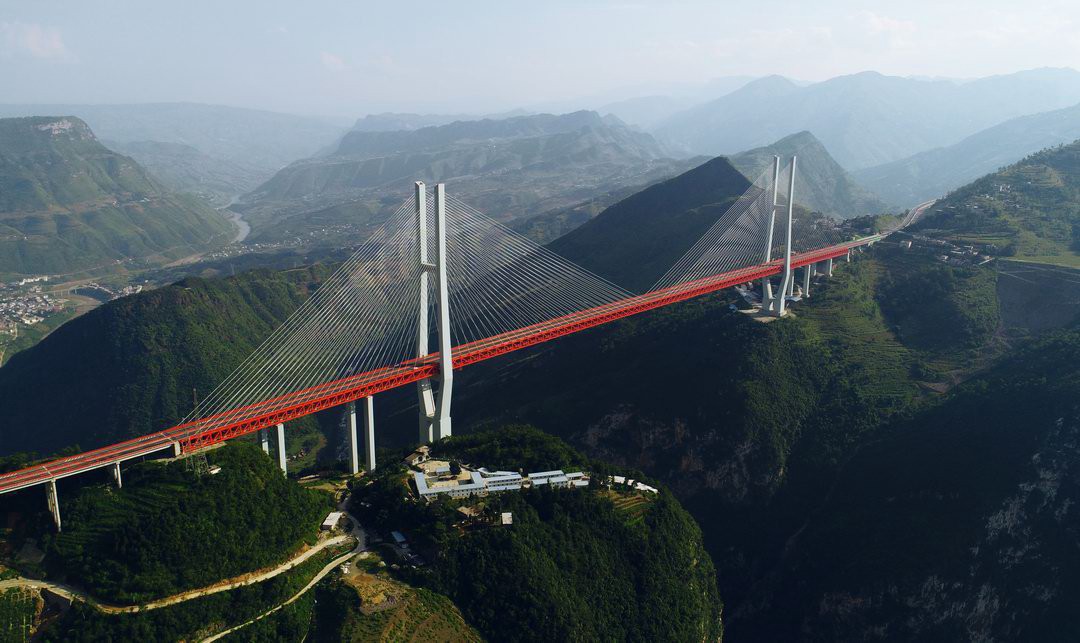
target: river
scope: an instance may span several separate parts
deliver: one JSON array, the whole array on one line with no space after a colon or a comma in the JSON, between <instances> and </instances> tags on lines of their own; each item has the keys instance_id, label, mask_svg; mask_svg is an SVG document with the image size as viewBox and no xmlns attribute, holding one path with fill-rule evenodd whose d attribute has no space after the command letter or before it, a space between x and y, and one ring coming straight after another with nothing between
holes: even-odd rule
<instances>
[{"instance_id":1,"label":"river","mask_svg":"<svg viewBox=\"0 0 1080 643\"><path fill-rule=\"evenodd\" d=\"M228 209L232 204L236 202L235 196L232 201L227 205L219 208L219 211L230 221L236 225L238 230L236 236L231 243L240 243L248 236L251 230L250 224L245 221L239 213Z\"/></svg>"}]
</instances>

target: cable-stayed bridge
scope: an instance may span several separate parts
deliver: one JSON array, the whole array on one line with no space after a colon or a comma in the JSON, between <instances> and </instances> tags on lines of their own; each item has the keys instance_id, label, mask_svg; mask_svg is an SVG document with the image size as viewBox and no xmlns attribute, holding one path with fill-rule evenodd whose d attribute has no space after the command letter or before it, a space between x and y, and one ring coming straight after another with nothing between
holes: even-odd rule
<instances>
[{"instance_id":1,"label":"cable-stayed bridge","mask_svg":"<svg viewBox=\"0 0 1080 643\"><path fill-rule=\"evenodd\" d=\"M373 396L393 388L417 385L420 441L440 440L452 435L453 370L613 321L742 284L760 283L762 314L783 316L796 292L808 296L811 276L816 270L831 276L833 260L875 242L893 231L847 240L832 220L795 210L795 157L783 168L778 156L773 166L764 172L646 293L633 294L530 241L447 194L441 183L432 190L417 182L415 193L296 311L178 425L148 435L0 475L0 494L44 484L57 528L61 525L56 480L96 469L110 468L116 484L121 484L120 462L170 450L177 457L238 436L257 432L263 448L269 452L270 429L275 429L280 466L285 469L285 422L345 404L349 412L350 471L375 468ZM358 441L356 403L361 404L362 446Z\"/></svg>"}]
</instances>

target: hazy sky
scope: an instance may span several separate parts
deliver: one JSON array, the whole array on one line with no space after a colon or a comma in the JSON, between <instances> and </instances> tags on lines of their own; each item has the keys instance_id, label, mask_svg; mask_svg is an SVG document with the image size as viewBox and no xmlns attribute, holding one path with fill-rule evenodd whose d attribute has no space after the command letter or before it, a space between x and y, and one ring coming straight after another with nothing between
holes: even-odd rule
<instances>
[{"instance_id":1,"label":"hazy sky","mask_svg":"<svg viewBox=\"0 0 1080 643\"><path fill-rule=\"evenodd\" d=\"M780 74L796 79L815 80L870 69L897 75L972 77L1044 66L1080 67L1080 2L993 0L870 2L831 0L772 2L501 0L444 0L440 2L366 2L194 0L0 0L0 102L120 102L193 101L352 117L375 111L490 111L593 96L614 97L630 86L649 90L662 83L694 83L721 76Z\"/></svg>"}]
</instances>

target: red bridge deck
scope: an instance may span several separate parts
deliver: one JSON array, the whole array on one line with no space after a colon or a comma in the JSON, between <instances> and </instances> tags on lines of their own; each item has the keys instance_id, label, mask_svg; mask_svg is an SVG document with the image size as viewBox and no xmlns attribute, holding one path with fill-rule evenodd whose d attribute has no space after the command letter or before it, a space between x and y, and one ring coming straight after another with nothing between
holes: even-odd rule
<instances>
[{"instance_id":1,"label":"red bridge deck","mask_svg":"<svg viewBox=\"0 0 1080 643\"><path fill-rule=\"evenodd\" d=\"M187 452L437 375L438 354L329 382L119 443L0 475L0 494L107 466L117 462L150 454L178 445ZM782 273L782 259L769 263L740 269L636 296L453 348L453 364L456 369L616 320L704 295L735 285ZM794 255L791 262L794 268L845 255L851 249L881 240L880 234L850 242Z\"/></svg>"}]
</instances>

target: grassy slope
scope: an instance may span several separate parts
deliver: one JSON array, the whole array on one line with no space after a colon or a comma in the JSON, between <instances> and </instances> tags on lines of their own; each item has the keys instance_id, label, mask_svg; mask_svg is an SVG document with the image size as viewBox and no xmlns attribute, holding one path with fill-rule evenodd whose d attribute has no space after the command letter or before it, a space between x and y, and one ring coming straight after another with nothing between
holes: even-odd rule
<instances>
[{"instance_id":1,"label":"grassy slope","mask_svg":"<svg viewBox=\"0 0 1080 643\"><path fill-rule=\"evenodd\" d=\"M380 642L387 641L439 641L476 642L484 640L464 619L455 605L444 596L422 588L412 588L402 583L395 583L402 593L397 606L367 614L360 611L361 602L355 590L344 583L329 583L320 588L315 615L315 640L324 641Z\"/></svg>"},{"instance_id":2,"label":"grassy slope","mask_svg":"<svg viewBox=\"0 0 1080 643\"><path fill-rule=\"evenodd\" d=\"M991 244L997 247L994 253L1020 260L1075 266L1080 263L1080 142L1039 152L957 190L936 205L930 214L915 227L930 236L950 238L960 243Z\"/></svg>"}]
</instances>

